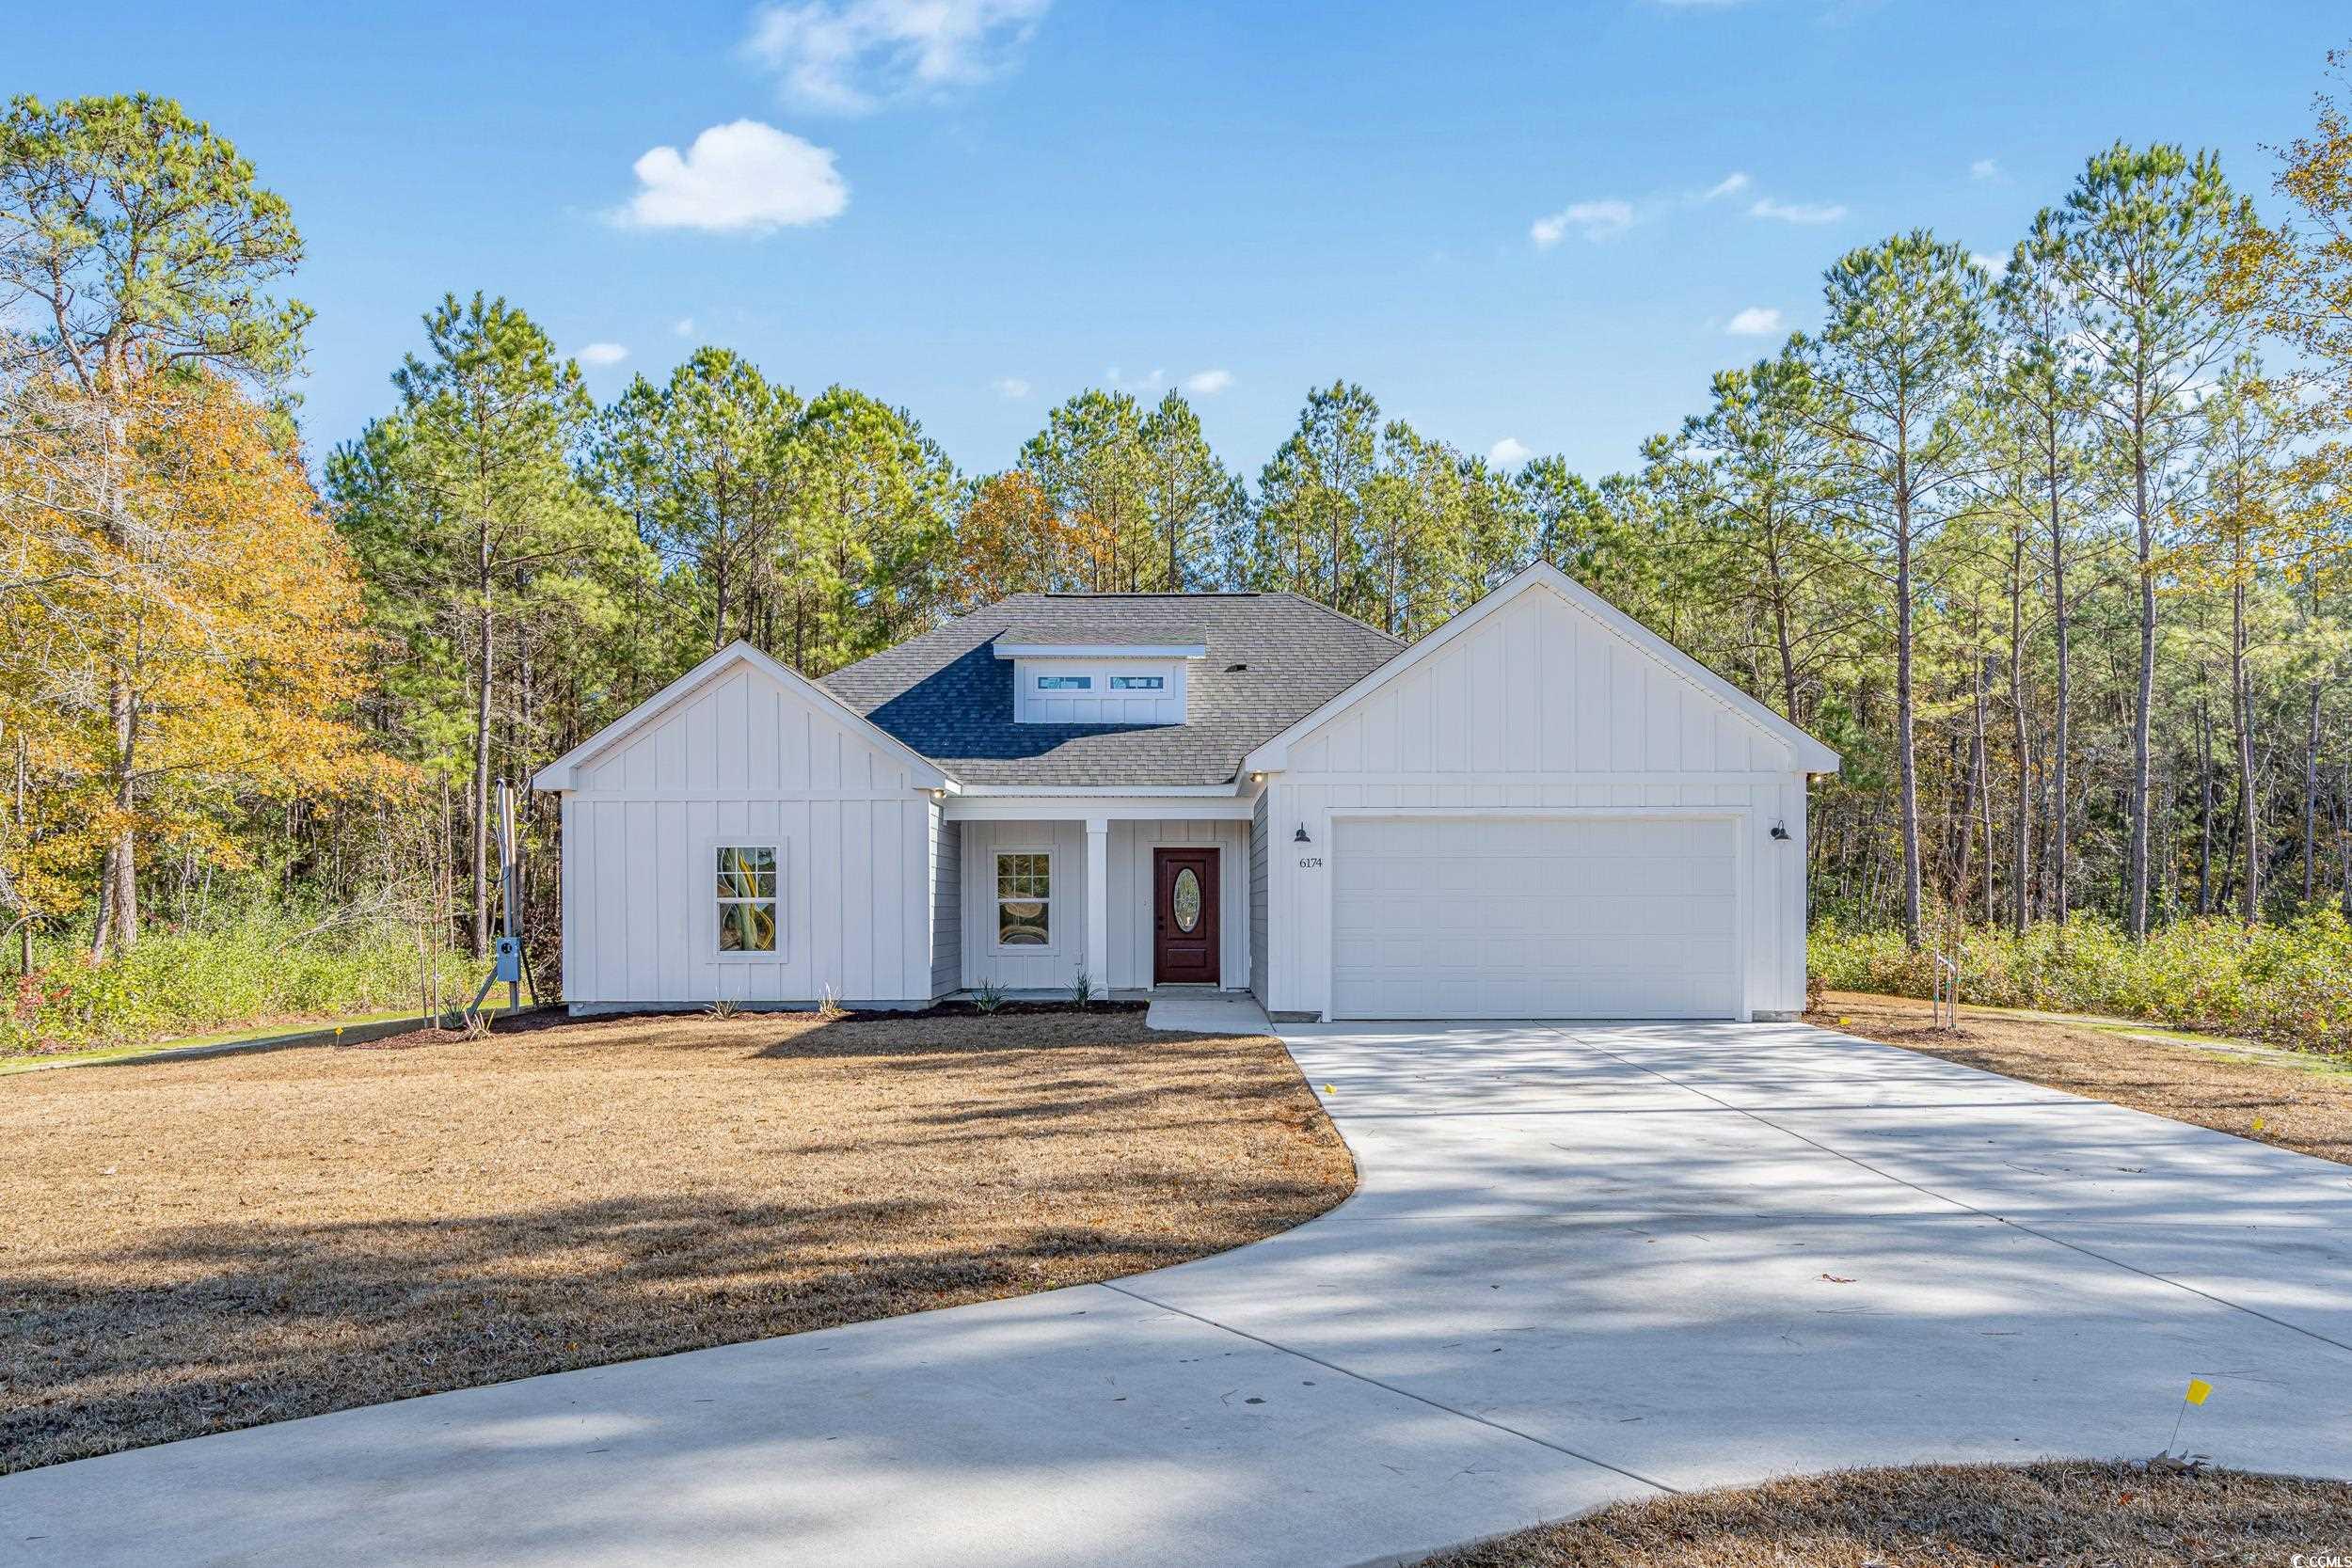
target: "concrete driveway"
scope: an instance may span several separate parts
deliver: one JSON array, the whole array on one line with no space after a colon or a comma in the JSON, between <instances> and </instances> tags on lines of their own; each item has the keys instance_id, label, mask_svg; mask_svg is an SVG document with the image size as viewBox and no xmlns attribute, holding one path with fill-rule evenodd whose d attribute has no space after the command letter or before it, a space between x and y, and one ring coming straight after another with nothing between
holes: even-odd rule
<instances>
[{"instance_id":1,"label":"concrete driveway","mask_svg":"<svg viewBox=\"0 0 2352 1568\"><path fill-rule=\"evenodd\" d=\"M1799 1025L1527 1025L1298 1029L1286 1037L1359 1156L1361 1190L1332 1215L1239 1252L1105 1285L470 1390L139 1450L0 1480L0 1560L50 1563L907 1564L1345 1565L1390 1560L1626 1497L1840 1465L1920 1460L2151 1455L2167 1443L2190 1376L2215 1385L2182 1441L2233 1466L2352 1477L2352 1169Z\"/></svg>"}]
</instances>

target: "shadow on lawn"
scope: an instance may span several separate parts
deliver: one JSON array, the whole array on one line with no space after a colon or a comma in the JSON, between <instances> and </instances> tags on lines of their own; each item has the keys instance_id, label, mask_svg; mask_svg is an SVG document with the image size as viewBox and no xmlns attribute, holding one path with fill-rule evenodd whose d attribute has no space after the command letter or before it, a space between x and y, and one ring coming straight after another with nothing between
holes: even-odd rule
<instances>
[{"instance_id":1,"label":"shadow on lawn","mask_svg":"<svg viewBox=\"0 0 2352 1568\"><path fill-rule=\"evenodd\" d=\"M466 1218L306 1226L203 1225L175 1229L135 1250L85 1253L58 1274L0 1275L10 1332L0 1351L0 1471L431 1392L873 1319L1141 1272L1252 1239L1328 1207L1328 1190L1253 1178L1250 1213L1168 1228L1073 1219L1096 1195L1047 1188L1035 1214L1008 1214L981 1227L946 1202L879 1197L816 1207L699 1202L691 1197L580 1203ZM1187 1195L1213 1211L1226 1195L1196 1183ZM1291 1215L1268 1227L1267 1207Z\"/></svg>"},{"instance_id":2,"label":"shadow on lawn","mask_svg":"<svg viewBox=\"0 0 2352 1568\"><path fill-rule=\"evenodd\" d=\"M236 1084L183 1066L190 1090L224 1097L195 1118L220 1173L211 1187L166 1191L86 1234L67 1228L0 1257L0 1471L399 1398L1117 1277L1219 1251L1295 1226L1345 1196L1347 1159L1285 1053L1266 1041L1154 1034L1133 1013L796 1023L762 1018L564 1021L516 1032L511 1060L498 1061L502 1036L389 1057L248 1058ZM241 1117L274 1130L259 1161L234 1130ZM392 1154L380 1131L414 1126L418 1147ZM103 1099L136 1091L135 1079L84 1085ZM613 1103L581 1119L570 1106L609 1093ZM173 1136L139 1120L141 1141Z\"/></svg>"}]
</instances>

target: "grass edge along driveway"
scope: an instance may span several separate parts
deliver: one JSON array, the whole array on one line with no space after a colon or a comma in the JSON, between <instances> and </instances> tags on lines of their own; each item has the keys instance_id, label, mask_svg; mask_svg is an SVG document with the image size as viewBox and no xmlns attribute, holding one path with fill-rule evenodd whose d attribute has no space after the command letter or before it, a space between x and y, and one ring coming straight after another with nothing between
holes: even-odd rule
<instances>
[{"instance_id":1,"label":"grass edge along driveway","mask_svg":"<svg viewBox=\"0 0 2352 1568\"><path fill-rule=\"evenodd\" d=\"M821 1020L802 1014L523 1022L479 1041L436 1037L11 1077L0 1089L0 1142L17 1154L18 1221L0 1235L0 1470L12 1470L356 1405L1117 1277L1219 1251L1286 1229L1334 1206L1354 1188L1351 1159L1279 1040L1151 1032L1134 1011L1013 1017Z\"/></svg>"}]
</instances>

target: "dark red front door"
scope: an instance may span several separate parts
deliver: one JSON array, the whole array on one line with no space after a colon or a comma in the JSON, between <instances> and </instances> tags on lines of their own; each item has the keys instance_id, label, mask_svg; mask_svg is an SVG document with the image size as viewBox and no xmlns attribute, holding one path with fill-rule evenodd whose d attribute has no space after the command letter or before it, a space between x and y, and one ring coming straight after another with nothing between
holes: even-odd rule
<instances>
[{"instance_id":1,"label":"dark red front door","mask_svg":"<svg viewBox=\"0 0 2352 1568\"><path fill-rule=\"evenodd\" d=\"M1154 853L1154 983L1218 983L1220 979L1218 924L1218 852L1213 848L1155 848Z\"/></svg>"}]
</instances>

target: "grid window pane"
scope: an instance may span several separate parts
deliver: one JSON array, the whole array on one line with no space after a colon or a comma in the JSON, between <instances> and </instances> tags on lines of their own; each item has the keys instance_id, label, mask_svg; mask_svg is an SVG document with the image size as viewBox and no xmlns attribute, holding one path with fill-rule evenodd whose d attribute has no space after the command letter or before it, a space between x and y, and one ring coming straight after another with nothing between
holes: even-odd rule
<instances>
[{"instance_id":1,"label":"grid window pane","mask_svg":"<svg viewBox=\"0 0 2352 1568\"><path fill-rule=\"evenodd\" d=\"M1051 896L1050 877L1050 856L1044 854L1008 853L997 856L997 890L1000 897L1047 898Z\"/></svg>"},{"instance_id":2,"label":"grid window pane","mask_svg":"<svg viewBox=\"0 0 2352 1568\"><path fill-rule=\"evenodd\" d=\"M771 847L720 847L716 851L716 891L719 897L756 897L772 898L776 893L775 849Z\"/></svg>"},{"instance_id":3,"label":"grid window pane","mask_svg":"<svg viewBox=\"0 0 2352 1568\"><path fill-rule=\"evenodd\" d=\"M1046 946L1051 942L1051 854L1040 852L1006 852L996 855L996 890L999 916L997 941L999 946Z\"/></svg>"},{"instance_id":4,"label":"grid window pane","mask_svg":"<svg viewBox=\"0 0 2352 1568\"><path fill-rule=\"evenodd\" d=\"M771 953L777 951L777 847L771 846L719 846L714 856L718 950L723 953Z\"/></svg>"},{"instance_id":5,"label":"grid window pane","mask_svg":"<svg viewBox=\"0 0 2352 1568\"><path fill-rule=\"evenodd\" d=\"M750 901L723 902L719 907L719 948L724 952L773 952L775 948L775 907L773 901Z\"/></svg>"}]
</instances>

